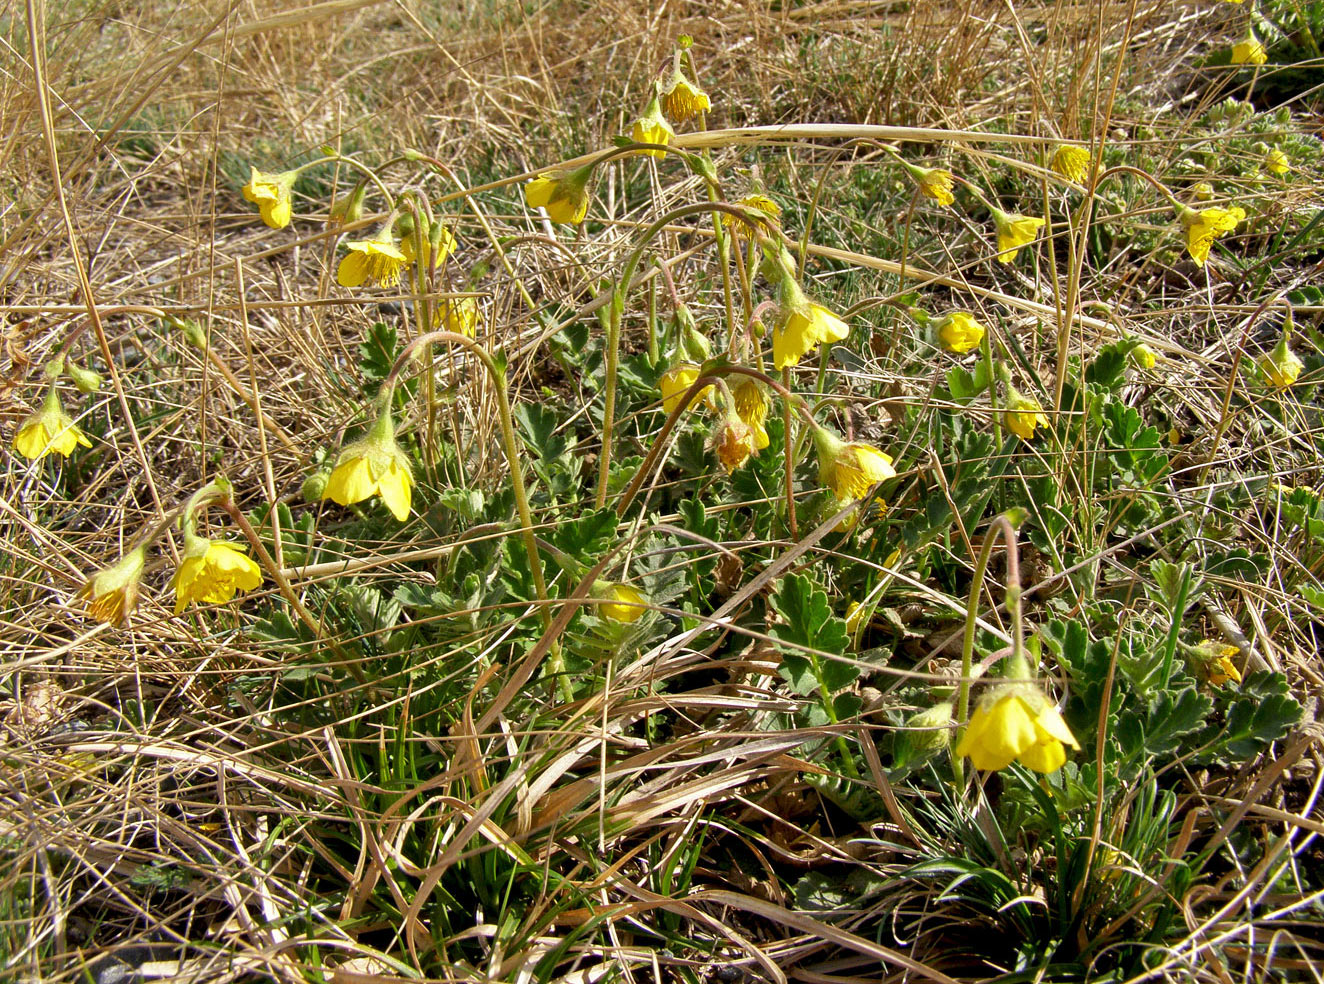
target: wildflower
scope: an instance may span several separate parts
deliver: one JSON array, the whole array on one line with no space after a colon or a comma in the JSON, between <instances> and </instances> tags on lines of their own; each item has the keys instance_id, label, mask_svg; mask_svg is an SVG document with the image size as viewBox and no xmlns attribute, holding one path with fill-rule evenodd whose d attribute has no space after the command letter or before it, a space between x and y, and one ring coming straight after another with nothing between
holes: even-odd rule
<instances>
[{"instance_id":1,"label":"wildflower","mask_svg":"<svg viewBox=\"0 0 1324 984\"><path fill-rule=\"evenodd\" d=\"M719 461L729 475L742 465L758 448L757 440L754 429L732 409L728 409L720 426L714 434L712 442Z\"/></svg>"},{"instance_id":2,"label":"wildflower","mask_svg":"<svg viewBox=\"0 0 1324 984\"><path fill-rule=\"evenodd\" d=\"M996 226L998 245L998 260L1005 264L1013 262L1019 248L1032 242L1038 237L1038 231L1044 224L1044 219L1016 214L1009 214L993 208L992 213Z\"/></svg>"},{"instance_id":3,"label":"wildflower","mask_svg":"<svg viewBox=\"0 0 1324 984\"><path fill-rule=\"evenodd\" d=\"M361 180L352 190L349 194L338 199L334 202L330 210L330 218L335 224L346 225L357 222L362 218L367 190L366 180Z\"/></svg>"},{"instance_id":4,"label":"wildflower","mask_svg":"<svg viewBox=\"0 0 1324 984\"><path fill-rule=\"evenodd\" d=\"M1152 369L1156 366L1157 360L1156 353L1144 343L1142 342L1137 344L1131 350L1129 354L1134 363L1141 368L1147 370Z\"/></svg>"},{"instance_id":5,"label":"wildflower","mask_svg":"<svg viewBox=\"0 0 1324 984\"><path fill-rule=\"evenodd\" d=\"M683 302L679 302L675 308L673 318L673 325L679 335L683 352L695 363L701 364L710 358L712 354L711 342L705 334L699 330L697 323L689 307Z\"/></svg>"},{"instance_id":6,"label":"wildflower","mask_svg":"<svg viewBox=\"0 0 1324 984\"><path fill-rule=\"evenodd\" d=\"M951 206L955 200L953 189L955 177L950 171L939 168L924 168L897 158L917 183L921 193L944 206Z\"/></svg>"},{"instance_id":7,"label":"wildflower","mask_svg":"<svg viewBox=\"0 0 1324 984\"><path fill-rule=\"evenodd\" d=\"M1302 362L1289 347L1288 333L1284 332L1273 350L1261 357L1259 364L1262 371L1272 386L1279 389L1287 389L1295 383L1304 367Z\"/></svg>"},{"instance_id":8,"label":"wildflower","mask_svg":"<svg viewBox=\"0 0 1324 984\"><path fill-rule=\"evenodd\" d=\"M1049 422L1040 403L1036 400L1021 393L1017 389L1011 388L1007 407L1004 414L1004 422L1006 427L1020 438L1027 441L1033 438L1037 426L1048 426Z\"/></svg>"},{"instance_id":9,"label":"wildflower","mask_svg":"<svg viewBox=\"0 0 1324 984\"><path fill-rule=\"evenodd\" d=\"M953 707L952 702L944 701L913 715L906 720L904 727L896 732L893 750L893 765L897 768L922 761L949 747L952 739Z\"/></svg>"},{"instance_id":10,"label":"wildflower","mask_svg":"<svg viewBox=\"0 0 1324 984\"><path fill-rule=\"evenodd\" d=\"M230 601L237 591L251 591L262 583L260 567L237 545L196 536L189 529L185 534L185 550L183 559L171 583L176 594L175 613L179 614L191 603L223 604Z\"/></svg>"},{"instance_id":11,"label":"wildflower","mask_svg":"<svg viewBox=\"0 0 1324 984\"><path fill-rule=\"evenodd\" d=\"M1065 744L1078 749L1079 745L1059 713L1045 695L1033 685L1005 684L994 688L980 700L955 751L958 757L968 756L977 770L1001 770L1016 759L1029 768L1045 774L1055 771L1065 763Z\"/></svg>"},{"instance_id":12,"label":"wildflower","mask_svg":"<svg viewBox=\"0 0 1324 984\"><path fill-rule=\"evenodd\" d=\"M592 596L602 602L597 609L599 616L616 622L631 623L638 620L647 609L647 600L641 592L627 584L597 581L591 591Z\"/></svg>"},{"instance_id":13,"label":"wildflower","mask_svg":"<svg viewBox=\"0 0 1324 984\"><path fill-rule=\"evenodd\" d=\"M818 456L820 482L831 490L837 499L842 503L863 498L877 483L895 477L892 458L874 447L861 442L844 442L826 428L817 427L812 431Z\"/></svg>"},{"instance_id":14,"label":"wildflower","mask_svg":"<svg viewBox=\"0 0 1324 984\"><path fill-rule=\"evenodd\" d=\"M1185 227L1188 251L1191 257L1202 266L1206 263L1212 243L1215 239L1235 229L1236 225L1245 218L1245 212L1239 207L1235 206L1229 209L1211 208L1198 211L1178 205L1179 217Z\"/></svg>"},{"instance_id":15,"label":"wildflower","mask_svg":"<svg viewBox=\"0 0 1324 984\"><path fill-rule=\"evenodd\" d=\"M66 364L65 370L73 381L76 387L81 393L88 395L98 391L102 383L102 376L93 370L80 366L69 360Z\"/></svg>"},{"instance_id":16,"label":"wildflower","mask_svg":"<svg viewBox=\"0 0 1324 984\"><path fill-rule=\"evenodd\" d=\"M399 283L402 269L409 262L409 258L396 243L388 222L375 238L359 241L350 241L345 244L349 251L341 260L337 270L337 281L342 287L357 288L366 282L392 288Z\"/></svg>"},{"instance_id":17,"label":"wildflower","mask_svg":"<svg viewBox=\"0 0 1324 984\"><path fill-rule=\"evenodd\" d=\"M437 313L437 321L443 329L470 338L475 338L479 316L477 300L471 296L454 298L443 298L438 302Z\"/></svg>"},{"instance_id":18,"label":"wildflower","mask_svg":"<svg viewBox=\"0 0 1324 984\"><path fill-rule=\"evenodd\" d=\"M273 175L265 174L250 166L250 181L240 189L243 196L247 201L258 205L261 218L271 228L282 229L289 225L292 217L292 187L298 176L298 171L288 171Z\"/></svg>"},{"instance_id":19,"label":"wildflower","mask_svg":"<svg viewBox=\"0 0 1324 984\"><path fill-rule=\"evenodd\" d=\"M1074 183L1080 183L1086 175L1091 161L1091 155L1087 149L1081 147L1065 144L1056 147L1050 162L1051 169L1059 175Z\"/></svg>"},{"instance_id":20,"label":"wildflower","mask_svg":"<svg viewBox=\"0 0 1324 984\"><path fill-rule=\"evenodd\" d=\"M768 399L763 386L755 380L747 377L734 388L733 395L736 413L753 430L755 450L761 450L769 446L769 438L765 427L765 423L769 409Z\"/></svg>"},{"instance_id":21,"label":"wildflower","mask_svg":"<svg viewBox=\"0 0 1324 984\"><path fill-rule=\"evenodd\" d=\"M1239 654L1238 647L1210 640L1203 640L1198 646L1182 646L1196 672L1211 685L1220 686L1230 681L1241 684L1242 676L1232 659Z\"/></svg>"},{"instance_id":22,"label":"wildflower","mask_svg":"<svg viewBox=\"0 0 1324 984\"><path fill-rule=\"evenodd\" d=\"M440 267L457 248L457 244L452 234L440 223L435 223L427 238L431 254L430 265ZM408 263L413 264L416 256L414 236L411 232L401 238L399 248Z\"/></svg>"},{"instance_id":23,"label":"wildflower","mask_svg":"<svg viewBox=\"0 0 1324 984\"><path fill-rule=\"evenodd\" d=\"M680 404L682 397L698 379L700 375L699 367L691 363L680 363L663 374L659 382L664 410L668 415L672 414ZM712 386L707 386L691 399L688 408L692 408L705 399L712 403Z\"/></svg>"},{"instance_id":24,"label":"wildflower","mask_svg":"<svg viewBox=\"0 0 1324 984\"><path fill-rule=\"evenodd\" d=\"M775 201L763 194L753 193L743 197L733 204L744 211L746 218L742 219L728 213L723 213L721 220L727 232L736 237L749 234L751 229L756 233L764 233L774 230L780 226L781 208Z\"/></svg>"},{"instance_id":25,"label":"wildflower","mask_svg":"<svg viewBox=\"0 0 1324 984\"><path fill-rule=\"evenodd\" d=\"M70 456L77 446L92 447L91 442L63 409L57 390L52 386L48 392L42 410L27 417L20 425L13 439L13 448L27 458L35 461L54 451L66 457Z\"/></svg>"},{"instance_id":26,"label":"wildflower","mask_svg":"<svg viewBox=\"0 0 1324 984\"><path fill-rule=\"evenodd\" d=\"M1193 198L1197 201L1205 202L1213 199L1214 195L1214 189L1211 183L1206 181L1201 181L1192 186L1191 191Z\"/></svg>"},{"instance_id":27,"label":"wildflower","mask_svg":"<svg viewBox=\"0 0 1324 984\"><path fill-rule=\"evenodd\" d=\"M711 102L709 96L686 76L677 62L669 81L660 94L661 107L668 117L678 123L683 123L699 113L711 111Z\"/></svg>"},{"instance_id":28,"label":"wildflower","mask_svg":"<svg viewBox=\"0 0 1324 984\"><path fill-rule=\"evenodd\" d=\"M808 300L792 275L787 272L781 282L781 303L778 318L773 328L773 355L776 368L781 369L798 364L801 358L812 349L820 344L844 340L850 331L848 325L827 308Z\"/></svg>"},{"instance_id":29,"label":"wildflower","mask_svg":"<svg viewBox=\"0 0 1324 984\"><path fill-rule=\"evenodd\" d=\"M589 203L587 184L592 172L592 164L567 173L558 172L540 175L524 186L525 201L531 207L543 208L551 220L558 223L578 225L584 221Z\"/></svg>"},{"instance_id":30,"label":"wildflower","mask_svg":"<svg viewBox=\"0 0 1324 984\"><path fill-rule=\"evenodd\" d=\"M971 315L965 312L955 311L946 315L934 324L938 339L944 349L955 354L963 354L973 350L979 346L985 334L985 328Z\"/></svg>"},{"instance_id":31,"label":"wildflower","mask_svg":"<svg viewBox=\"0 0 1324 984\"><path fill-rule=\"evenodd\" d=\"M637 143L667 145L675 134L674 130L662 115L658 99L655 97L650 100L641 116L633 122L631 129L631 140ZM643 150L636 152L642 155L661 159L666 156L666 152L662 150Z\"/></svg>"},{"instance_id":32,"label":"wildflower","mask_svg":"<svg viewBox=\"0 0 1324 984\"><path fill-rule=\"evenodd\" d=\"M1251 64L1258 66L1264 65L1267 61L1267 53L1263 45L1252 30L1248 34L1246 39L1234 45L1231 54L1231 65Z\"/></svg>"},{"instance_id":33,"label":"wildflower","mask_svg":"<svg viewBox=\"0 0 1324 984\"><path fill-rule=\"evenodd\" d=\"M1266 166L1271 173L1278 175L1285 175L1291 170L1289 160L1285 153L1278 148L1270 148L1266 156Z\"/></svg>"},{"instance_id":34,"label":"wildflower","mask_svg":"<svg viewBox=\"0 0 1324 984\"><path fill-rule=\"evenodd\" d=\"M80 589L76 597L88 600L87 610L89 615L101 622L119 626L136 606L139 594L140 583L146 560L146 550L144 546L139 546L122 557L117 563L94 574Z\"/></svg>"},{"instance_id":35,"label":"wildflower","mask_svg":"<svg viewBox=\"0 0 1324 984\"><path fill-rule=\"evenodd\" d=\"M393 422L389 413L384 411L367 436L341 450L324 490L323 499L329 498L342 505L351 505L379 494L396 519L403 521L409 517L413 481L412 468L408 458L395 442Z\"/></svg>"}]
</instances>

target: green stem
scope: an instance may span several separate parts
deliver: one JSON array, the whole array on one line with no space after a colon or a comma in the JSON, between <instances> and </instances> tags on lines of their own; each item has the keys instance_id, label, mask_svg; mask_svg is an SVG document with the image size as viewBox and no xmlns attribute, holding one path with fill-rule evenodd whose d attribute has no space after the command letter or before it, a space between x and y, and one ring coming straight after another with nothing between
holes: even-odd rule
<instances>
[{"instance_id":1,"label":"green stem","mask_svg":"<svg viewBox=\"0 0 1324 984\"><path fill-rule=\"evenodd\" d=\"M1185 566L1174 606L1170 613L1171 621L1169 632L1165 644L1162 667L1162 689L1166 691L1170 682L1175 652L1182 623L1182 619L1189 597L1194 578L1192 567Z\"/></svg>"}]
</instances>

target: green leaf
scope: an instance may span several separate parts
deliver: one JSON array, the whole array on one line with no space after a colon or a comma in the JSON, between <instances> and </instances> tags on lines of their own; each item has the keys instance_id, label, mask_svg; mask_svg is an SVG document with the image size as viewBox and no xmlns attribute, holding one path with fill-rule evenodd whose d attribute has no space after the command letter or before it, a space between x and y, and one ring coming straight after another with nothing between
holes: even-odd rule
<instances>
[{"instance_id":1,"label":"green leaf","mask_svg":"<svg viewBox=\"0 0 1324 984\"><path fill-rule=\"evenodd\" d=\"M1091 384L1109 390L1115 390L1122 384L1130 352L1140 344L1138 340L1128 339L1102 346L1086 368L1086 381Z\"/></svg>"},{"instance_id":2,"label":"green leaf","mask_svg":"<svg viewBox=\"0 0 1324 984\"><path fill-rule=\"evenodd\" d=\"M1260 672L1248 676L1242 683L1238 698L1229 710L1226 723L1220 733L1220 741L1229 756L1235 759L1245 759L1260 751L1272 742L1283 737L1301 720L1302 706L1289 695L1288 682L1282 673Z\"/></svg>"},{"instance_id":3,"label":"green leaf","mask_svg":"<svg viewBox=\"0 0 1324 984\"><path fill-rule=\"evenodd\" d=\"M399 352L397 331L395 327L384 322L376 322L369 329L365 337L359 346L359 360L360 370L364 378L370 382L379 383L386 378Z\"/></svg>"},{"instance_id":4,"label":"green leaf","mask_svg":"<svg viewBox=\"0 0 1324 984\"><path fill-rule=\"evenodd\" d=\"M1160 434L1155 427L1145 426L1139 414L1133 409L1119 402L1108 402L1104 410L1105 436L1110 448L1110 455L1120 474L1130 483L1142 487L1149 487L1168 470L1169 464L1166 454L1162 451Z\"/></svg>"},{"instance_id":5,"label":"green leaf","mask_svg":"<svg viewBox=\"0 0 1324 984\"><path fill-rule=\"evenodd\" d=\"M1144 751L1151 756L1170 754L1180 748L1182 738L1198 730L1203 726L1213 707L1211 698L1199 692L1191 685L1175 693L1165 692L1157 694L1149 703L1149 708L1144 720Z\"/></svg>"},{"instance_id":6,"label":"green leaf","mask_svg":"<svg viewBox=\"0 0 1324 984\"><path fill-rule=\"evenodd\" d=\"M848 685L858 676L859 670L852 664L829 658L829 655L844 655L849 641L844 620L833 615L826 593L806 575L794 574L784 578L772 602L785 623L773 628L770 633L783 653L782 675L796 693L803 695L820 695L823 688L830 694Z\"/></svg>"},{"instance_id":7,"label":"green leaf","mask_svg":"<svg viewBox=\"0 0 1324 984\"><path fill-rule=\"evenodd\" d=\"M513 415L526 446L545 462L555 460L565 453L569 445L568 439L562 434L557 433L559 418L555 411L541 404L523 403L516 407Z\"/></svg>"}]
</instances>

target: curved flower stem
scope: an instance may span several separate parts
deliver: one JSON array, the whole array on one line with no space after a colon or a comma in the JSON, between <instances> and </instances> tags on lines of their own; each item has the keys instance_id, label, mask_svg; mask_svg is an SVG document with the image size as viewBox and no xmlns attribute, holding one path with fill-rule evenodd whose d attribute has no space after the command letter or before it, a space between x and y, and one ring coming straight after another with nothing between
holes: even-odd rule
<instances>
[{"instance_id":1,"label":"curved flower stem","mask_svg":"<svg viewBox=\"0 0 1324 984\"><path fill-rule=\"evenodd\" d=\"M1013 660L1020 660L1023 648L1023 630L1021 616L1020 585L1016 529L1004 513L993 518L985 535L975 566L967 608L962 650L962 668L958 696L956 729L953 740L957 745L969 716L969 702L975 631L980 597L993 547L1000 532L1007 551L1007 569L1006 600L1009 613L1013 621ZM959 787L964 781L963 763L960 758L952 757L953 772Z\"/></svg>"},{"instance_id":2,"label":"curved flower stem","mask_svg":"<svg viewBox=\"0 0 1324 984\"><path fill-rule=\"evenodd\" d=\"M784 490L787 509L787 524L790 537L793 541L798 540L798 527L794 495L794 482L795 444L793 433L790 401L784 398L783 419ZM789 393L791 374L790 365L782 368L782 383L779 389L784 393ZM811 415L810 420L814 423Z\"/></svg>"},{"instance_id":3,"label":"curved flower stem","mask_svg":"<svg viewBox=\"0 0 1324 984\"><path fill-rule=\"evenodd\" d=\"M519 445L514 429L508 386L505 370L483 346L463 335L447 331L433 331L415 338L403 349L382 385L387 402L401 372L410 361L415 350L439 342L458 345L469 350L483 365L489 374L496 390L503 449L509 468L521 526L521 533L540 605L540 613L545 625L550 625L551 617L541 559L536 540L530 506L519 457Z\"/></svg>"},{"instance_id":4,"label":"curved flower stem","mask_svg":"<svg viewBox=\"0 0 1324 984\"><path fill-rule=\"evenodd\" d=\"M669 211L653 222L645 231L640 241L625 261L611 301L605 350L604 409L595 508L604 508L606 501L614 422L621 325L626 295L646 247L656 234L673 221L691 215L708 212L723 212L744 220L742 209L721 202L689 203ZM719 217L714 214L714 222L720 226Z\"/></svg>"},{"instance_id":5,"label":"curved flower stem","mask_svg":"<svg viewBox=\"0 0 1324 984\"><path fill-rule=\"evenodd\" d=\"M314 165L332 161L345 164L365 175L376 187L383 197L386 203L388 211L393 211L395 207L395 199L373 169L354 158L336 152L296 169L297 172Z\"/></svg>"}]
</instances>

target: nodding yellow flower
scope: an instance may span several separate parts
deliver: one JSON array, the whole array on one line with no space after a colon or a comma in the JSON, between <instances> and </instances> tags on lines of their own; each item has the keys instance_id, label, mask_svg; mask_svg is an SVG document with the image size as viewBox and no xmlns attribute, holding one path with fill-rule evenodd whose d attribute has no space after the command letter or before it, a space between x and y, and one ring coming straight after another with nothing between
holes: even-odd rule
<instances>
[{"instance_id":1,"label":"nodding yellow flower","mask_svg":"<svg viewBox=\"0 0 1324 984\"><path fill-rule=\"evenodd\" d=\"M979 702L955 751L958 757L968 756L977 770L1001 770L1017 760L1029 768L1042 773L1052 773L1066 762L1065 745L1078 749L1079 745L1062 717L1045 695L1034 686L1010 684L993 688Z\"/></svg>"},{"instance_id":2,"label":"nodding yellow flower","mask_svg":"<svg viewBox=\"0 0 1324 984\"><path fill-rule=\"evenodd\" d=\"M1280 176L1286 174L1291 170L1289 160L1285 153L1278 148L1271 148L1266 155L1266 166L1270 172Z\"/></svg>"},{"instance_id":3,"label":"nodding yellow flower","mask_svg":"<svg viewBox=\"0 0 1324 984\"><path fill-rule=\"evenodd\" d=\"M541 175L524 185L525 202L531 207L543 208L551 220L558 223L579 225L585 219L589 202L587 184L592 172L592 165L587 165L567 173L558 172Z\"/></svg>"},{"instance_id":4,"label":"nodding yellow flower","mask_svg":"<svg viewBox=\"0 0 1324 984\"><path fill-rule=\"evenodd\" d=\"M1054 172L1072 182L1079 183L1086 177L1091 161L1091 156L1088 150L1078 146L1063 144L1056 147L1050 162L1050 167Z\"/></svg>"},{"instance_id":5,"label":"nodding yellow flower","mask_svg":"<svg viewBox=\"0 0 1324 984\"><path fill-rule=\"evenodd\" d=\"M986 332L984 327L970 314L962 311L954 311L939 319L935 325L938 340L944 349L955 354L963 354L973 350L980 345Z\"/></svg>"},{"instance_id":6,"label":"nodding yellow flower","mask_svg":"<svg viewBox=\"0 0 1324 984\"><path fill-rule=\"evenodd\" d=\"M13 439L13 448L29 460L38 460L53 451L68 458L77 446L92 447L91 442L64 410L57 392L53 386L48 392L42 409L26 418L20 425Z\"/></svg>"},{"instance_id":7,"label":"nodding yellow flower","mask_svg":"<svg viewBox=\"0 0 1324 984\"><path fill-rule=\"evenodd\" d=\"M215 541L186 532L184 557L171 583L176 594L175 613L179 614L191 603L223 604L230 601L238 591L251 591L263 583L259 566L245 554L241 546L223 541Z\"/></svg>"},{"instance_id":8,"label":"nodding yellow flower","mask_svg":"<svg viewBox=\"0 0 1324 984\"><path fill-rule=\"evenodd\" d=\"M1261 357L1260 368L1271 385L1279 389L1286 389L1294 385L1305 365L1291 350L1288 343L1288 335L1284 333L1273 350Z\"/></svg>"},{"instance_id":9,"label":"nodding yellow flower","mask_svg":"<svg viewBox=\"0 0 1324 984\"><path fill-rule=\"evenodd\" d=\"M1009 214L994 208L991 212L995 222L999 252L996 256L1000 262L1007 264L1013 261L1019 249L1035 240L1041 227L1045 224L1043 219L1017 214Z\"/></svg>"},{"instance_id":10,"label":"nodding yellow flower","mask_svg":"<svg viewBox=\"0 0 1324 984\"><path fill-rule=\"evenodd\" d=\"M632 123L630 137L633 142L661 145L668 145L675 132L671 125L663 118L657 97L650 100L641 116ZM642 150L635 153L660 159L666 157L666 152L662 150Z\"/></svg>"},{"instance_id":11,"label":"nodding yellow flower","mask_svg":"<svg viewBox=\"0 0 1324 984\"><path fill-rule=\"evenodd\" d=\"M753 430L755 450L762 450L770 444L765 424L769 409L769 402L763 386L754 379L747 377L735 387L733 393L736 413Z\"/></svg>"},{"instance_id":12,"label":"nodding yellow flower","mask_svg":"<svg viewBox=\"0 0 1324 984\"><path fill-rule=\"evenodd\" d=\"M1143 342L1136 345L1129 353L1131 358L1140 368L1148 370L1152 369L1156 366L1157 360L1156 354Z\"/></svg>"},{"instance_id":13,"label":"nodding yellow flower","mask_svg":"<svg viewBox=\"0 0 1324 984\"><path fill-rule=\"evenodd\" d=\"M735 237L746 236L752 232L756 234L763 234L780 228L781 208L775 201L763 194L753 193L742 198L733 204L743 210L747 218L742 219L728 213L723 213L721 220L724 227L729 234Z\"/></svg>"},{"instance_id":14,"label":"nodding yellow flower","mask_svg":"<svg viewBox=\"0 0 1324 984\"><path fill-rule=\"evenodd\" d=\"M782 281L780 309L773 327L773 356L776 369L781 369L798 364L801 358L812 349L821 344L840 341L846 338L850 327L828 308L808 300L792 276L788 272Z\"/></svg>"},{"instance_id":15,"label":"nodding yellow flower","mask_svg":"<svg viewBox=\"0 0 1324 984\"><path fill-rule=\"evenodd\" d=\"M323 498L348 506L379 494L396 519L403 521L409 517L413 479L411 462L395 441L393 423L389 412L384 412L366 437L345 447L338 456L323 492Z\"/></svg>"},{"instance_id":16,"label":"nodding yellow flower","mask_svg":"<svg viewBox=\"0 0 1324 984\"><path fill-rule=\"evenodd\" d=\"M679 363L662 375L659 381L664 411L669 415L675 412L683 396L698 379L700 375L700 367L691 363ZM712 406L713 395L711 386L707 386L698 392L691 400L687 409L691 409L703 401L707 401Z\"/></svg>"},{"instance_id":17,"label":"nodding yellow flower","mask_svg":"<svg viewBox=\"0 0 1324 984\"><path fill-rule=\"evenodd\" d=\"M337 269L337 282L345 288L356 288L366 283L388 287L396 286L400 280L401 272L410 259L396 243L388 223L374 238L360 241L351 241L344 243L349 251L341 260Z\"/></svg>"},{"instance_id":18,"label":"nodding yellow flower","mask_svg":"<svg viewBox=\"0 0 1324 984\"><path fill-rule=\"evenodd\" d=\"M430 249L432 253L431 264L440 267L445 261L457 248L457 243L452 234L438 222L434 228L434 242L432 238L428 240ZM409 264L414 264L416 256L414 237L412 232L400 240L399 249Z\"/></svg>"},{"instance_id":19,"label":"nodding yellow flower","mask_svg":"<svg viewBox=\"0 0 1324 984\"><path fill-rule=\"evenodd\" d=\"M282 229L289 225L292 217L292 188L298 176L298 171L288 171L276 174L266 174L250 166L250 181L242 187L241 192L245 200L258 205L261 218L271 228Z\"/></svg>"},{"instance_id":20,"label":"nodding yellow flower","mask_svg":"<svg viewBox=\"0 0 1324 984\"><path fill-rule=\"evenodd\" d=\"M684 123L701 112L707 113L712 108L709 95L688 79L677 63L670 79L659 95L661 107L668 117L678 123Z\"/></svg>"},{"instance_id":21,"label":"nodding yellow flower","mask_svg":"<svg viewBox=\"0 0 1324 984\"><path fill-rule=\"evenodd\" d=\"M1046 427L1050 424L1041 405L1036 399L1026 396L1012 387L1004 415L1004 423L1007 428L1023 440L1027 441L1033 438L1037 425Z\"/></svg>"},{"instance_id":22,"label":"nodding yellow flower","mask_svg":"<svg viewBox=\"0 0 1324 984\"><path fill-rule=\"evenodd\" d=\"M1259 67L1267 62L1267 53L1263 45L1252 30L1248 34L1246 39L1234 45L1231 54L1231 65L1251 64Z\"/></svg>"},{"instance_id":23,"label":"nodding yellow flower","mask_svg":"<svg viewBox=\"0 0 1324 984\"><path fill-rule=\"evenodd\" d=\"M116 626L121 625L136 606L138 600L141 578L146 563L146 550L143 545L127 553L115 564L96 573L80 588L76 597L87 600L87 613L99 621Z\"/></svg>"},{"instance_id":24,"label":"nodding yellow flower","mask_svg":"<svg viewBox=\"0 0 1324 984\"><path fill-rule=\"evenodd\" d=\"M922 194L944 206L951 206L955 200L953 190L955 177L950 171L939 168L925 168L909 163L898 157L898 159L916 182Z\"/></svg>"},{"instance_id":25,"label":"nodding yellow flower","mask_svg":"<svg viewBox=\"0 0 1324 984\"><path fill-rule=\"evenodd\" d=\"M471 296L454 298L443 298L437 302L437 322L444 330L456 333L469 338L475 338L479 316L478 300Z\"/></svg>"},{"instance_id":26,"label":"nodding yellow flower","mask_svg":"<svg viewBox=\"0 0 1324 984\"><path fill-rule=\"evenodd\" d=\"M838 500L843 503L863 498L879 482L896 477L891 457L870 445L860 442L844 442L826 428L816 427L812 433L819 460L820 483L830 489Z\"/></svg>"},{"instance_id":27,"label":"nodding yellow flower","mask_svg":"<svg viewBox=\"0 0 1324 984\"><path fill-rule=\"evenodd\" d=\"M1183 646L1184 650L1189 657L1193 668L1201 677L1213 686L1221 686L1230 680L1238 684L1242 683L1242 675L1232 660L1240 653L1237 647L1211 640L1204 640L1196 647Z\"/></svg>"},{"instance_id":28,"label":"nodding yellow flower","mask_svg":"<svg viewBox=\"0 0 1324 984\"><path fill-rule=\"evenodd\" d=\"M712 444L719 461L729 476L759 449L754 428L732 409L728 409L719 428L713 433Z\"/></svg>"},{"instance_id":29,"label":"nodding yellow flower","mask_svg":"<svg viewBox=\"0 0 1324 984\"><path fill-rule=\"evenodd\" d=\"M1238 223L1245 218L1245 210L1235 206L1229 209L1217 208L1210 208L1198 211L1178 205L1179 217L1185 228L1189 255L1202 267L1206 262L1214 239L1234 230Z\"/></svg>"},{"instance_id":30,"label":"nodding yellow flower","mask_svg":"<svg viewBox=\"0 0 1324 984\"><path fill-rule=\"evenodd\" d=\"M1213 186L1209 181L1201 181L1193 185L1191 189L1191 193L1194 200L1203 202L1212 200L1215 194Z\"/></svg>"},{"instance_id":31,"label":"nodding yellow flower","mask_svg":"<svg viewBox=\"0 0 1324 984\"><path fill-rule=\"evenodd\" d=\"M628 584L597 581L591 590L591 596L602 601L597 607L597 614L602 618L624 623L631 623L637 621L647 609L647 600L643 593Z\"/></svg>"}]
</instances>

